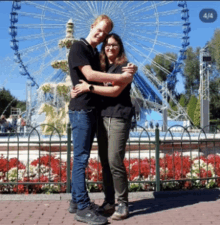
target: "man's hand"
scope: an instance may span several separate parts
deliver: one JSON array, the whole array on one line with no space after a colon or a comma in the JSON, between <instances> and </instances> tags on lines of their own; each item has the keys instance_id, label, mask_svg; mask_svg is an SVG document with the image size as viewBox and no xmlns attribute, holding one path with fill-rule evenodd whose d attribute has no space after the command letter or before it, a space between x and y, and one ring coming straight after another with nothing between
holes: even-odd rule
<instances>
[{"instance_id":1,"label":"man's hand","mask_svg":"<svg viewBox=\"0 0 220 225\"><path fill-rule=\"evenodd\" d=\"M136 72L138 68L137 66L131 63L128 63L126 67L122 67L122 71L125 72L126 72L130 73L134 75Z\"/></svg>"}]
</instances>

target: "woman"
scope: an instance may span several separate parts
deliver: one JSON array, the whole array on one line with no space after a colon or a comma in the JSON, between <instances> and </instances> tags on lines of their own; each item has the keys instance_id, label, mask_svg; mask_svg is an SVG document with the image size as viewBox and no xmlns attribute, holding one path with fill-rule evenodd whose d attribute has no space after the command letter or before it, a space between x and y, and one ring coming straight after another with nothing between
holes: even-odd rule
<instances>
[{"instance_id":1,"label":"woman","mask_svg":"<svg viewBox=\"0 0 220 225\"><path fill-rule=\"evenodd\" d=\"M99 154L102 166L103 176L103 187L105 196L105 200L101 207L99 207L99 211L106 213L114 213L111 218L117 220L127 218L129 213L128 208L128 187L126 170L123 161L125 153L126 142L129 136L129 130L131 125L132 111L132 105L130 95L131 83L127 84L117 84L105 83L104 86L93 85L89 84L82 80L81 79L81 84L76 85L74 89L71 93L71 96L74 97L79 94L90 90L93 93L105 96L101 104L101 110L98 123L98 130L97 134L99 149ZM113 33L107 36L102 46L100 56L100 62L102 71L109 73L122 73L122 68L128 64L125 54L123 44L120 37ZM115 192L118 198L118 207L115 212Z\"/></svg>"}]
</instances>

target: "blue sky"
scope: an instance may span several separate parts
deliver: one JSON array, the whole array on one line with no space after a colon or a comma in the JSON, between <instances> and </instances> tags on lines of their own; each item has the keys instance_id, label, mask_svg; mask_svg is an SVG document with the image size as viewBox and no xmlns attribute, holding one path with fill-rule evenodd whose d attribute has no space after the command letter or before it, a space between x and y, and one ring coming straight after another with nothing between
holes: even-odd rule
<instances>
[{"instance_id":1,"label":"blue sky","mask_svg":"<svg viewBox=\"0 0 220 225\"><path fill-rule=\"evenodd\" d=\"M22 77L19 73L19 71L15 70L9 76L7 72L13 68L14 64L12 60L13 56L13 51L10 47L10 36L8 33L8 28L10 25L9 15L11 11L12 2L8 1L0 1L0 45L1 49L0 54L0 67L3 68L2 66L4 63L4 69L1 69L0 76L0 87L4 86L5 88L10 90L10 91L17 99L21 100L25 100L26 96L26 77ZM190 44L193 48L198 47L204 47L205 43L211 39L214 33L214 30L219 27L220 21L219 15L215 23L203 23L199 18L199 13L202 9L207 8L213 8L220 14L220 1L187 1L188 6L190 15L191 31L189 35L190 37ZM177 89L179 92L183 91L183 81L181 77L178 77L179 81L177 85ZM5 60L8 58L10 60Z\"/></svg>"}]
</instances>

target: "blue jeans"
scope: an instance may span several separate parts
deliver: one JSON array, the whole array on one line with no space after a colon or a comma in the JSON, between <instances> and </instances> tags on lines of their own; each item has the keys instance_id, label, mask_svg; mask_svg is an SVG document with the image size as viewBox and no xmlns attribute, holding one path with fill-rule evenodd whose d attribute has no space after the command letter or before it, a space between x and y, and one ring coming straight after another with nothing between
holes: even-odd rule
<instances>
[{"instance_id":1,"label":"blue jeans","mask_svg":"<svg viewBox=\"0 0 220 225\"><path fill-rule=\"evenodd\" d=\"M72 129L74 151L74 156L73 163L71 188L72 196L72 201L78 204L77 205L78 209L83 209L87 207L90 203L90 199L87 191L85 179L85 170L87 166L91 148L94 137L96 130L97 121L96 118L96 109L91 109L93 110L69 111L69 116Z\"/></svg>"}]
</instances>

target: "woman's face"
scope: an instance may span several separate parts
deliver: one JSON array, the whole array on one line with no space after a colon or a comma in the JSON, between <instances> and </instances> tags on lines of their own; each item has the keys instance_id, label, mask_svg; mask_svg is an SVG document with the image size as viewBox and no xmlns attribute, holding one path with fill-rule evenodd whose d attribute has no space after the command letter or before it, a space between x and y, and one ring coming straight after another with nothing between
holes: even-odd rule
<instances>
[{"instance_id":1,"label":"woman's face","mask_svg":"<svg viewBox=\"0 0 220 225\"><path fill-rule=\"evenodd\" d=\"M115 60L119 53L120 49L120 47L117 41L112 37L110 37L110 39L109 37L105 46L105 53L110 63L114 63Z\"/></svg>"}]
</instances>

